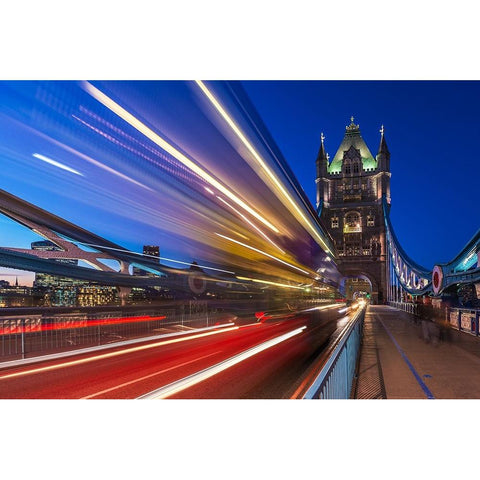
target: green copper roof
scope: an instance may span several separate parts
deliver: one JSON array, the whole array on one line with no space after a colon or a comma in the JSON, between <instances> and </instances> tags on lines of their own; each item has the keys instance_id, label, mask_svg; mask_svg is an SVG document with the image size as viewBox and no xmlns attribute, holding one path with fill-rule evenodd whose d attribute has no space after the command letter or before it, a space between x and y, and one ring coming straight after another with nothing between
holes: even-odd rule
<instances>
[{"instance_id":1,"label":"green copper roof","mask_svg":"<svg viewBox=\"0 0 480 480\"><path fill-rule=\"evenodd\" d=\"M359 125L355 125L352 118L352 123L348 126L346 128L345 136L332 161L328 167L328 173L334 174L341 172L343 158L344 152L349 150L352 145L358 150L360 150L360 153L364 170L371 170L377 168L377 162L371 153L360 134Z\"/></svg>"}]
</instances>

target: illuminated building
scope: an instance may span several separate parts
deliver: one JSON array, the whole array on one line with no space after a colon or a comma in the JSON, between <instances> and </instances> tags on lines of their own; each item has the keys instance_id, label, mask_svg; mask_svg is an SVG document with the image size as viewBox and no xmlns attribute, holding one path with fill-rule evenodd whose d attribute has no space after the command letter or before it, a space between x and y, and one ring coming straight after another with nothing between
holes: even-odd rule
<instances>
[{"instance_id":1,"label":"illuminated building","mask_svg":"<svg viewBox=\"0 0 480 480\"><path fill-rule=\"evenodd\" d=\"M86 286L77 287L76 298L77 306L82 307L109 305L118 303L118 290L114 287L95 285L84 285Z\"/></svg>"},{"instance_id":2,"label":"illuminated building","mask_svg":"<svg viewBox=\"0 0 480 480\"><path fill-rule=\"evenodd\" d=\"M34 287L41 287L48 288L56 286L65 286L80 285L86 282L82 280L77 280L66 277L52 275L44 273L40 273L36 272L33 284ZM53 251L61 251L62 249L52 242L47 240L30 243L32 250ZM73 265L78 265L78 260L74 259L54 259L55 262Z\"/></svg>"},{"instance_id":3,"label":"illuminated building","mask_svg":"<svg viewBox=\"0 0 480 480\"><path fill-rule=\"evenodd\" d=\"M390 205L390 154L387 147L382 126L379 150L374 158L361 136L359 125L355 124L352 117L350 125L347 126L343 140L331 162L324 148L324 135L321 136L321 145L316 161L317 210L325 226L332 237L339 256L338 265L339 270L345 277L365 279L370 283L372 302L381 304L386 298L386 261L385 224L381 197L385 196ZM348 298L355 293L347 288L346 293ZM354 283L348 282L349 287Z\"/></svg>"},{"instance_id":4,"label":"illuminated building","mask_svg":"<svg viewBox=\"0 0 480 480\"><path fill-rule=\"evenodd\" d=\"M18 278L12 287L9 282L1 280L0 283L0 308L9 307L29 307L38 305L39 298L33 294L33 288L18 285Z\"/></svg>"}]
</instances>

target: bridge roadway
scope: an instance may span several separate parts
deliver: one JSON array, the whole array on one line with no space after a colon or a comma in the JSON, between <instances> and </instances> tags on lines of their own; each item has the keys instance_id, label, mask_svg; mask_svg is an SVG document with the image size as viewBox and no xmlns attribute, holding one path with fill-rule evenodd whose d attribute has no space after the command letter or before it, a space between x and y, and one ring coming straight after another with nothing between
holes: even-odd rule
<instances>
[{"instance_id":1,"label":"bridge roadway","mask_svg":"<svg viewBox=\"0 0 480 480\"><path fill-rule=\"evenodd\" d=\"M182 335L177 334L120 346L114 346L80 354L65 353L61 358L22 361L15 364L0 364L0 398L54 398L129 399L138 398L156 392L147 398L289 398L308 369L322 353L325 346L342 332L349 321L343 305L336 304L270 318L257 322L253 316L249 321L219 328L194 330Z\"/></svg>"},{"instance_id":2,"label":"bridge roadway","mask_svg":"<svg viewBox=\"0 0 480 480\"><path fill-rule=\"evenodd\" d=\"M454 329L448 326L441 327L431 322L423 322L411 314L388 306L368 306L365 319L362 348L360 355L358 376L352 392L352 398L364 399L480 399L480 338Z\"/></svg>"}]
</instances>

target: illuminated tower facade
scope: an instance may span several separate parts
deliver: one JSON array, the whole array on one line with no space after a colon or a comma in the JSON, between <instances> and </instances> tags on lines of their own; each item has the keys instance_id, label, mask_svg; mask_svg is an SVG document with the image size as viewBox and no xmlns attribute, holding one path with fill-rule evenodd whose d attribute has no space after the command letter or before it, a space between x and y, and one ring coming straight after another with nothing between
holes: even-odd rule
<instances>
[{"instance_id":1,"label":"illuminated tower facade","mask_svg":"<svg viewBox=\"0 0 480 480\"><path fill-rule=\"evenodd\" d=\"M374 158L361 135L359 125L355 124L352 116L351 123L346 128L344 138L331 162L325 150L323 133L321 137L321 143L316 162L317 211L333 240L339 257L338 268L346 278L346 294L348 299L354 294L355 284L359 285L362 281L370 283L372 303L382 303L386 298L386 248L385 227L382 199L384 195L390 206L390 155L385 141L383 125L380 131L381 135L378 153Z\"/></svg>"}]
</instances>

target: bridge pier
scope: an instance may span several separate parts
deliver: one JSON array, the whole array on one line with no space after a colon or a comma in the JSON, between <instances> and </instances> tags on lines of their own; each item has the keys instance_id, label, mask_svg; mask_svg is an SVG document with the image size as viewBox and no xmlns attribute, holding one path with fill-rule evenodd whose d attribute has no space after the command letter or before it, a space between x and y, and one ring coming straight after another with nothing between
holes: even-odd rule
<instances>
[{"instance_id":1,"label":"bridge pier","mask_svg":"<svg viewBox=\"0 0 480 480\"><path fill-rule=\"evenodd\" d=\"M125 287L121 286L117 288L119 295L119 297L121 302L121 306L125 306L127 304L128 296L130 295L132 288L130 287Z\"/></svg>"}]
</instances>

